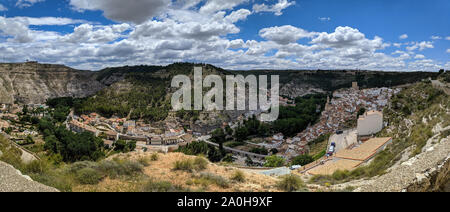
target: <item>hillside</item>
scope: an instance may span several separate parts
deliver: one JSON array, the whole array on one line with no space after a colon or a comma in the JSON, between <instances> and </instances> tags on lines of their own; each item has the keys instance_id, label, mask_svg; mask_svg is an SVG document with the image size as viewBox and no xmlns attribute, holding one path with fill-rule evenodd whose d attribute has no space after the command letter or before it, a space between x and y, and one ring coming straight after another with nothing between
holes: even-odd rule
<instances>
[{"instance_id":1,"label":"hillside","mask_svg":"<svg viewBox=\"0 0 450 212\"><path fill-rule=\"evenodd\" d=\"M0 191L56 191L56 187L59 191L66 192L155 192L199 191L205 192L218 191L223 192L227 191L234 192L266 192L282 191L278 186L280 179L221 165L214 164L201 157L189 156L179 153L157 154L159 153L137 153L117 154L105 159L96 162L86 161L81 161L73 163L59 163L46 159L25 163L20 160L20 152L12 146L0 134ZM24 176L17 169L31 177Z\"/></svg>"},{"instance_id":2,"label":"hillside","mask_svg":"<svg viewBox=\"0 0 450 212\"><path fill-rule=\"evenodd\" d=\"M433 87L430 82L421 82L408 87L392 98L391 105L384 110L384 118L390 125L376 136L381 137L393 137L393 143L367 164L350 172L338 171L331 176L316 176L310 182L319 184L330 183L337 184L332 187L337 189L350 186L359 191L443 191L450 182L449 175L450 135L450 97L443 92Z\"/></svg>"},{"instance_id":3,"label":"hillside","mask_svg":"<svg viewBox=\"0 0 450 212\"><path fill-rule=\"evenodd\" d=\"M48 98L65 97L85 97L94 94L105 87L93 77L95 72L77 70L61 65L40 64L32 62L20 63L0 64L0 103L6 103L11 104L15 102L30 104L35 104L44 103Z\"/></svg>"},{"instance_id":4,"label":"hillside","mask_svg":"<svg viewBox=\"0 0 450 212\"><path fill-rule=\"evenodd\" d=\"M102 70L98 74L96 79L110 87L101 91L93 98L91 98L80 108L80 112L98 112L107 116L115 115L124 116L130 115L131 118L136 119L140 118L151 121L157 121L164 120L169 113L170 107L170 100L171 94L176 90L170 88L170 84L172 77L181 74L187 75L193 78L193 67L197 64L185 63L176 63L165 67L159 66L142 66L109 68ZM238 74L247 75L251 74L260 75L280 75L281 95L293 97L302 96L311 93L326 93L340 88L351 87L353 81L358 82L362 88L366 88L403 85L416 82L429 77L436 77L436 73L424 72L380 72L358 71L290 71L286 70L270 71L259 70L255 71L228 71L209 65L205 65L204 75L209 74L217 74L222 76L232 74ZM227 121L240 115L242 113L236 113L212 114L212 116L203 117L202 114L192 113L183 118L203 121L207 119L217 119L216 123ZM202 127L209 124L203 123Z\"/></svg>"},{"instance_id":5,"label":"hillside","mask_svg":"<svg viewBox=\"0 0 450 212\"><path fill-rule=\"evenodd\" d=\"M272 192L281 191L277 186L279 179L276 178L250 172L240 171L243 175L243 179L236 179L235 176L238 169L230 167L222 166L207 162L204 168L194 168L191 170L176 170L176 163L190 161L188 160L197 161L198 157L189 156L179 153L157 154L157 159L152 160L153 154L138 154L134 153L132 154L119 155L108 160L115 160L124 159L132 161L139 161L144 164L141 175L132 179L117 178L115 179L108 177L104 179L95 185L78 185L73 187L73 191L87 192L132 191L189 191L212 192Z\"/></svg>"},{"instance_id":6,"label":"hillside","mask_svg":"<svg viewBox=\"0 0 450 212\"><path fill-rule=\"evenodd\" d=\"M222 111L206 113L194 111L188 112L171 113L171 94L177 90L170 87L172 78L180 74L187 75L193 78L193 67L197 65L205 66L203 74L215 74L223 76L231 74L280 75L281 95L293 97L301 96L312 93L326 93L344 87L351 87L352 82L357 81L362 88L402 85L415 82L430 77L435 77L436 73L424 72L381 72L359 71L304 71L280 70L228 71L211 65L187 63L177 63L166 66L129 66L109 68L96 72L82 71L59 65L40 64L32 62L20 64L0 64L0 103L44 103L48 98L65 97L83 98L75 107L77 114L83 114L95 112L107 117L116 116L143 120L147 122L155 122L166 121L177 117L182 119L185 125L198 132L206 132L212 130L226 122L234 120L246 111Z\"/></svg>"},{"instance_id":7,"label":"hillside","mask_svg":"<svg viewBox=\"0 0 450 212\"><path fill-rule=\"evenodd\" d=\"M319 70L315 71L305 70L256 70L254 71L239 71L233 72L245 75L249 74L260 75L280 75L280 85L281 83L280 93L281 95L293 97L302 96L310 93L334 91L338 89L351 87L353 82L358 82L359 87L363 89L367 88L384 87L390 87L414 83L430 77L435 78L438 73L424 72L391 72L369 71L329 70Z\"/></svg>"}]
</instances>

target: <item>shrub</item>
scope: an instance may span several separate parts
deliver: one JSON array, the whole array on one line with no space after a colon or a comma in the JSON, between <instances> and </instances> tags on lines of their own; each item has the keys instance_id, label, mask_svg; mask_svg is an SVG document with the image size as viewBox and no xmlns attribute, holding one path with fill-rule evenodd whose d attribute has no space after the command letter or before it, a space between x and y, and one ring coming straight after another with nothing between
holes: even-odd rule
<instances>
[{"instance_id":1,"label":"shrub","mask_svg":"<svg viewBox=\"0 0 450 212\"><path fill-rule=\"evenodd\" d=\"M184 160L182 161L176 161L174 165L174 170L187 171L191 171L195 168L194 167L192 160Z\"/></svg>"},{"instance_id":2,"label":"shrub","mask_svg":"<svg viewBox=\"0 0 450 212\"><path fill-rule=\"evenodd\" d=\"M349 177L350 173L349 171L345 170L339 170L335 171L332 175L332 178L338 181L343 180Z\"/></svg>"},{"instance_id":3,"label":"shrub","mask_svg":"<svg viewBox=\"0 0 450 212\"><path fill-rule=\"evenodd\" d=\"M222 162L231 163L234 161L233 154L226 154L226 155L222 160Z\"/></svg>"},{"instance_id":4,"label":"shrub","mask_svg":"<svg viewBox=\"0 0 450 212\"><path fill-rule=\"evenodd\" d=\"M198 170L197 171L201 170L205 170L207 168L208 162L205 158L199 157L198 157L194 159L194 169Z\"/></svg>"},{"instance_id":5,"label":"shrub","mask_svg":"<svg viewBox=\"0 0 450 212\"><path fill-rule=\"evenodd\" d=\"M98 168L100 170L104 173L112 178L116 178L120 176L133 176L142 172L143 170L143 165L138 162L131 161L125 160L115 160L111 161L103 161L99 163Z\"/></svg>"},{"instance_id":6,"label":"shrub","mask_svg":"<svg viewBox=\"0 0 450 212\"><path fill-rule=\"evenodd\" d=\"M160 158L159 157L158 153L153 153L150 158L151 161L156 161Z\"/></svg>"},{"instance_id":7,"label":"shrub","mask_svg":"<svg viewBox=\"0 0 450 212\"><path fill-rule=\"evenodd\" d=\"M157 182L153 180L149 180L144 186L143 185L142 192L180 192L185 190L180 186L175 186L170 183L171 182L163 181Z\"/></svg>"},{"instance_id":8,"label":"shrub","mask_svg":"<svg viewBox=\"0 0 450 212\"><path fill-rule=\"evenodd\" d=\"M68 172L71 173L76 173L80 170L86 168L96 168L97 166L97 164L93 162L89 161L82 161L74 163L68 167Z\"/></svg>"},{"instance_id":9,"label":"shrub","mask_svg":"<svg viewBox=\"0 0 450 212\"><path fill-rule=\"evenodd\" d=\"M207 181L211 183L215 184L220 187L223 188L229 188L230 186L228 181L224 178L222 176L216 175L209 173L201 173L200 178L202 180Z\"/></svg>"},{"instance_id":10,"label":"shrub","mask_svg":"<svg viewBox=\"0 0 450 212\"><path fill-rule=\"evenodd\" d=\"M138 161L141 165L146 167L150 165L150 159L147 157L142 157L138 159Z\"/></svg>"},{"instance_id":11,"label":"shrub","mask_svg":"<svg viewBox=\"0 0 450 212\"><path fill-rule=\"evenodd\" d=\"M188 171L190 172L194 170L199 171L203 170L207 168L208 162L207 160L201 157L198 157L193 160L194 159L188 159L181 161L176 161L174 165L174 170Z\"/></svg>"},{"instance_id":12,"label":"shrub","mask_svg":"<svg viewBox=\"0 0 450 212\"><path fill-rule=\"evenodd\" d=\"M245 175L242 171L238 170L236 170L233 174L231 178L231 180L238 182L244 182L246 181L245 176Z\"/></svg>"},{"instance_id":13,"label":"shrub","mask_svg":"<svg viewBox=\"0 0 450 212\"><path fill-rule=\"evenodd\" d=\"M313 157L312 157L309 155L300 155L296 157L292 160L292 165L299 165L303 166L313 162L314 161Z\"/></svg>"},{"instance_id":14,"label":"shrub","mask_svg":"<svg viewBox=\"0 0 450 212\"><path fill-rule=\"evenodd\" d=\"M29 163L25 165L24 169L25 173L41 174L46 172L49 168L49 164L44 161L36 160L34 160Z\"/></svg>"},{"instance_id":15,"label":"shrub","mask_svg":"<svg viewBox=\"0 0 450 212\"><path fill-rule=\"evenodd\" d=\"M126 160L120 164L121 168L123 169L122 174L123 175L131 176L137 174L135 173L139 173L143 171L143 165L142 165L138 162L130 161Z\"/></svg>"},{"instance_id":16,"label":"shrub","mask_svg":"<svg viewBox=\"0 0 450 212\"><path fill-rule=\"evenodd\" d=\"M281 189L285 191L290 192L300 190L303 186L304 188L304 182L298 176L291 174L289 175L283 176L281 180L278 184L277 186Z\"/></svg>"},{"instance_id":17,"label":"shrub","mask_svg":"<svg viewBox=\"0 0 450 212\"><path fill-rule=\"evenodd\" d=\"M96 170L92 168L84 168L80 170L79 170L76 175L76 179L80 184L84 184L93 185L97 184L102 180L103 176L103 175Z\"/></svg>"}]
</instances>

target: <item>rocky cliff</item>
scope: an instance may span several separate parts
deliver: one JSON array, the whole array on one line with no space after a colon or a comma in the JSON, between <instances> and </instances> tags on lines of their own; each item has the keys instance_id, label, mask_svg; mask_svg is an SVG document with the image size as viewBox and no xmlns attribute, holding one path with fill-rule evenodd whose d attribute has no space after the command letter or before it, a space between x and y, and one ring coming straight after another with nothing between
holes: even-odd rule
<instances>
[{"instance_id":1,"label":"rocky cliff","mask_svg":"<svg viewBox=\"0 0 450 212\"><path fill-rule=\"evenodd\" d=\"M44 103L48 98L63 97L85 97L94 94L106 86L96 80L95 72L77 70L61 65L39 64L32 61L27 63L16 63L0 64L0 103L5 103L10 104L16 102L28 104L35 104Z\"/></svg>"}]
</instances>

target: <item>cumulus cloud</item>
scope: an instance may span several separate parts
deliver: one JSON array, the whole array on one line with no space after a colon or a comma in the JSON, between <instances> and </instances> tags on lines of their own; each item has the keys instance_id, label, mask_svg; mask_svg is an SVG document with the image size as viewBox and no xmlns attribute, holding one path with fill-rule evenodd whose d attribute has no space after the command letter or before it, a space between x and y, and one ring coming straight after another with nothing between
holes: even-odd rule
<instances>
[{"instance_id":1,"label":"cumulus cloud","mask_svg":"<svg viewBox=\"0 0 450 212\"><path fill-rule=\"evenodd\" d=\"M418 54L413 58L418 59L424 59L425 57L425 56L421 54Z\"/></svg>"},{"instance_id":2,"label":"cumulus cloud","mask_svg":"<svg viewBox=\"0 0 450 212\"><path fill-rule=\"evenodd\" d=\"M128 22L132 22L138 24L142 23L152 18L161 14L169 5L171 1L163 0L126 0L128 1L120 0L70 0L70 4L77 10L81 11L86 10L99 10L103 11L105 17L117 21Z\"/></svg>"},{"instance_id":3,"label":"cumulus cloud","mask_svg":"<svg viewBox=\"0 0 450 212\"><path fill-rule=\"evenodd\" d=\"M234 11L229 15L226 18L225 16L225 20L229 21L229 22L233 23L237 22L241 20L245 20L248 16L252 14L252 12L246 9L239 9L241 10Z\"/></svg>"},{"instance_id":4,"label":"cumulus cloud","mask_svg":"<svg viewBox=\"0 0 450 212\"><path fill-rule=\"evenodd\" d=\"M446 52L449 53L450 53L450 49L447 49Z\"/></svg>"},{"instance_id":5,"label":"cumulus cloud","mask_svg":"<svg viewBox=\"0 0 450 212\"><path fill-rule=\"evenodd\" d=\"M18 62L28 59L53 63L63 63L80 69L98 69L110 66L149 64L167 64L184 61L195 61L213 64L227 69L262 69L360 69L383 70L434 70L438 63L415 54L414 50L432 48L433 42L418 42L392 44L399 48L403 46L413 48L412 51L397 51L392 54L387 54L381 51L391 45L378 36L370 38L356 28L340 26L330 32L315 32L289 25L268 27L259 29L259 37L246 40L239 37L240 27L235 23L246 20L250 16L259 12L272 12L276 15L281 15L283 10L295 2L278 0L273 4L258 4L251 10L240 8L245 4L249 4L256 1L235 0L229 1L199 0L174 0L158 8L149 9L148 0L134 0L143 8L134 14L128 14L124 11L133 10L130 1L104 0L71 0L71 5L77 10L101 10L107 18L120 22L106 25L65 18L49 17L34 18L28 17L0 18L0 54L5 55L3 59ZM73 28L73 32L69 33L36 30L36 25L66 25ZM111 3L115 8L108 6L105 2ZM415 58L414 63L410 63L410 58Z\"/></svg>"},{"instance_id":6,"label":"cumulus cloud","mask_svg":"<svg viewBox=\"0 0 450 212\"><path fill-rule=\"evenodd\" d=\"M380 49L385 47L381 38L380 37L376 37L372 40L366 38L365 35L358 30L347 26L345 27L340 26L335 29L335 32L331 33L322 32L315 38L311 41L312 43L324 45L328 47L341 48L345 48L358 47L369 50L376 49Z\"/></svg>"},{"instance_id":7,"label":"cumulus cloud","mask_svg":"<svg viewBox=\"0 0 450 212\"><path fill-rule=\"evenodd\" d=\"M266 5L265 3L261 4L255 4L253 7L253 11L257 13L264 12L272 12L277 16L279 16L283 14L283 10L293 5L295 5L295 1L282 0L278 0L278 3L271 5Z\"/></svg>"},{"instance_id":8,"label":"cumulus cloud","mask_svg":"<svg viewBox=\"0 0 450 212\"><path fill-rule=\"evenodd\" d=\"M221 0L208 0L205 4L205 5L200 8L200 12L203 13L207 13L209 14L217 12L217 11L228 10L232 9L238 5L239 5L249 0L225 0L227 1Z\"/></svg>"},{"instance_id":9,"label":"cumulus cloud","mask_svg":"<svg viewBox=\"0 0 450 212\"><path fill-rule=\"evenodd\" d=\"M33 39L31 35L30 31L27 25L19 21L15 21L4 17L0 17L0 33L1 33L6 36L11 37L12 37L14 42L24 43L31 42Z\"/></svg>"},{"instance_id":10,"label":"cumulus cloud","mask_svg":"<svg viewBox=\"0 0 450 212\"><path fill-rule=\"evenodd\" d=\"M450 40L450 36L449 36L444 39L449 40Z\"/></svg>"},{"instance_id":11,"label":"cumulus cloud","mask_svg":"<svg viewBox=\"0 0 450 212\"><path fill-rule=\"evenodd\" d=\"M74 32L70 34L66 35L61 38L62 41L72 43L105 43L109 42L114 41L121 37L122 35L121 33L130 28L129 24L124 24L108 26L103 26L95 27L89 24L83 24L74 28Z\"/></svg>"},{"instance_id":12,"label":"cumulus cloud","mask_svg":"<svg viewBox=\"0 0 450 212\"><path fill-rule=\"evenodd\" d=\"M401 40L406 39L408 38L408 35L406 34L402 34L404 35L401 35L400 34L399 39L403 39Z\"/></svg>"},{"instance_id":13,"label":"cumulus cloud","mask_svg":"<svg viewBox=\"0 0 450 212\"><path fill-rule=\"evenodd\" d=\"M299 39L304 38L311 37L315 34L299 28L289 25L284 25L286 26L275 27L265 28L261 30L260 30L259 34L261 37L271 41L273 41L279 44L285 45L290 43L294 43L298 41Z\"/></svg>"}]
</instances>

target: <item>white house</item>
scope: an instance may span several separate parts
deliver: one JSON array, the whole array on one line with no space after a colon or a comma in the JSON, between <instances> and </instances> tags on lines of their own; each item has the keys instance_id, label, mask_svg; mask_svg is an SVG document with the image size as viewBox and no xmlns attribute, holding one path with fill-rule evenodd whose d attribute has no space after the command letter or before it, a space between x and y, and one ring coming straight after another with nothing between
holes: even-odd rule
<instances>
[{"instance_id":1,"label":"white house","mask_svg":"<svg viewBox=\"0 0 450 212\"><path fill-rule=\"evenodd\" d=\"M365 136L374 134L380 132L383 128L383 116L382 112L376 111L368 111L358 119L357 127L358 135L361 136Z\"/></svg>"}]
</instances>

